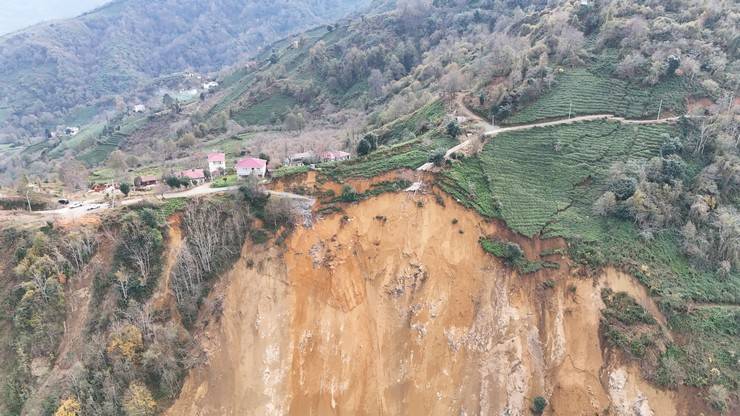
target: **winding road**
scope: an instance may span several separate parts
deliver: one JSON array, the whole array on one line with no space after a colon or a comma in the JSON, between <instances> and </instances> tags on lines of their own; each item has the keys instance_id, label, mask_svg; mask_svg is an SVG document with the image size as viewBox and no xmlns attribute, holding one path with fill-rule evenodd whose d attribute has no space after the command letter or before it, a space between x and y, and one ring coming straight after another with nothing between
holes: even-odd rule
<instances>
[{"instance_id":1,"label":"winding road","mask_svg":"<svg viewBox=\"0 0 740 416\"><path fill-rule=\"evenodd\" d=\"M526 130L535 128L571 124L586 121L605 120L614 121L626 124L654 124L675 123L680 117L670 117L653 120L635 119L628 119L611 114L600 114L577 116L565 119L561 119L508 127L498 127L491 124L486 120L473 112L465 105L462 98L464 94L458 94L456 102L462 114L483 128L482 138L479 136L471 137L446 151L445 155L445 159L450 159L454 153L461 153L467 156L475 154L480 147L484 144L484 138L493 137L499 134L508 132ZM433 169L433 163L428 162L416 169L419 171L427 171Z\"/></svg>"}]
</instances>

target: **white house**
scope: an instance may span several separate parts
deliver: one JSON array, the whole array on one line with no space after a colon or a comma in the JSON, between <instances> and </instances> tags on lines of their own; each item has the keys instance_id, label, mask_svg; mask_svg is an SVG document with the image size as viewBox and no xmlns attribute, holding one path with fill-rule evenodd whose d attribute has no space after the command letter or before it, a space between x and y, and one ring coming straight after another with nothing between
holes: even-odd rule
<instances>
[{"instance_id":1,"label":"white house","mask_svg":"<svg viewBox=\"0 0 740 416\"><path fill-rule=\"evenodd\" d=\"M79 133L79 127L66 127L64 131L66 135L70 136L74 136Z\"/></svg>"},{"instance_id":2,"label":"white house","mask_svg":"<svg viewBox=\"0 0 740 416\"><path fill-rule=\"evenodd\" d=\"M238 161L235 167L238 177L245 177L253 175L261 177L264 177L267 171L267 161L262 159L254 158L249 157Z\"/></svg>"},{"instance_id":3,"label":"white house","mask_svg":"<svg viewBox=\"0 0 740 416\"><path fill-rule=\"evenodd\" d=\"M145 105L141 104L138 104L133 107L133 112L136 113L141 113L145 112L146 108Z\"/></svg>"},{"instance_id":4,"label":"white house","mask_svg":"<svg viewBox=\"0 0 740 416\"><path fill-rule=\"evenodd\" d=\"M325 162L334 161L339 161L348 160L351 158L351 154L343 151L326 151L321 154L321 160Z\"/></svg>"},{"instance_id":5,"label":"white house","mask_svg":"<svg viewBox=\"0 0 740 416\"><path fill-rule=\"evenodd\" d=\"M216 152L208 154L208 166L210 173L214 176L218 176L222 172L226 170L225 159L225 154L223 153Z\"/></svg>"},{"instance_id":6,"label":"white house","mask_svg":"<svg viewBox=\"0 0 740 416\"><path fill-rule=\"evenodd\" d=\"M297 153L291 155L285 160L285 164L293 166L294 165L300 165L309 163L313 163L316 158L314 153L310 151L307 152Z\"/></svg>"},{"instance_id":7,"label":"white house","mask_svg":"<svg viewBox=\"0 0 740 416\"><path fill-rule=\"evenodd\" d=\"M208 91L219 86L219 83L215 81L210 81L202 84L203 90Z\"/></svg>"}]
</instances>

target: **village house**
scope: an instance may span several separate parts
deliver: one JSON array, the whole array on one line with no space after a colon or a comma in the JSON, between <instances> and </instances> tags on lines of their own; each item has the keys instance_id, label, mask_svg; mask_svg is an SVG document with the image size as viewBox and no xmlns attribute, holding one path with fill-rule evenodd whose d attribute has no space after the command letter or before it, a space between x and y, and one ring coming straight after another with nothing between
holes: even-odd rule
<instances>
[{"instance_id":1,"label":"village house","mask_svg":"<svg viewBox=\"0 0 740 416\"><path fill-rule=\"evenodd\" d=\"M321 160L324 162L349 160L351 158L351 154L347 152L341 151L326 151L321 154Z\"/></svg>"},{"instance_id":2,"label":"village house","mask_svg":"<svg viewBox=\"0 0 740 416\"><path fill-rule=\"evenodd\" d=\"M179 173L178 176L181 178L185 178L196 184L204 183L206 179L205 173L203 169L189 169Z\"/></svg>"},{"instance_id":3,"label":"village house","mask_svg":"<svg viewBox=\"0 0 740 416\"><path fill-rule=\"evenodd\" d=\"M157 177L153 175L143 175L145 176L141 176L140 181L141 179L139 186L142 187L147 187L157 185L158 181Z\"/></svg>"},{"instance_id":4,"label":"village house","mask_svg":"<svg viewBox=\"0 0 740 416\"><path fill-rule=\"evenodd\" d=\"M208 159L208 169L212 176L219 176L223 174L226 170L225 159L225 153L213 152L215 153L209 153L207 157Z\"/></svg>"},{"instance_id":5,"label":"village house","mask_svg":"<svg viewBox=\"0 0 740 416\"><path fill-rule=\"evenodd\" d=\"M215 81L210 81L202 84L203 90L208 91L209 91L219 86L219 83Z\"/></svg>"},{"instance_id":6,"label":"village house","mask_svg":"<svg viewBox=\"0 0 740 416\"><path fill-rule=\"evenodd\" d=\"M285 164L290 166L301 165L307 164L314 163L316 158L313 152L309 151L308 152L296 153L291 155L285 160Z\"/></svg>"},{"instance_id":7,"label":"village house","mask_svg":"<svg viewBox=\"0 0 740 416\"><path fill-rule=\"evenodd\" d=\"M66 127L64 130L65 135L70 136L74 136L79 133L79 127Z\"/></svg>"},{"instance_id":8,"label":"village house","mask_svg":"<svg viewBox=\"0 0 740 416\"><path fill-rule=\"evenodd\" d=\"M262 159L254 158L249 157L238 161L235 167L238 177L247 177L252 175L262 177L266 176L267 168L267 161Z\"/></svg>"},{"instance_id":9,"label":"village house","mask_svg":"<svg viewBox=\"0 0 740 416\"><path fill-rule=\"evenodd\" d=\"M136 113L144 113L146 109L146 107L142 104L138 104L133 107L133 112Z\"/></svg>"}]
</instances>

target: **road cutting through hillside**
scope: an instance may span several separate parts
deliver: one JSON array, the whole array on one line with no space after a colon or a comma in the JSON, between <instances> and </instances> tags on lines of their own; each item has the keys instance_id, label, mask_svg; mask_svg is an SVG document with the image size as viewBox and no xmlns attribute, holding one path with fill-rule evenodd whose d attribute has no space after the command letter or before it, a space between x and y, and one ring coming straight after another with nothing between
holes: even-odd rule
<instances>
[{"instance_id":1,"label":"road cutting through hillside","mask_svg":"<svg viewBox=\"0 0 740 416\"><path fill-rule=\"evenodd\" d=\"M485 129L481 136L471 137L448 150L445 154L445 160L451 159L453 154L462 154L466 156L470 156L476 153L481 149L485 142L485 138L497 136L502 133L525 130L541 127L546 127L571 124L580 122L601 120L614 121L626 124L658 124L673 123L679 120L678 116L662 118L654 120L634 119L629 119L611 114L599 114L570 117L566 119L561 119L536 123L506 127L498 127L491 124L487 121L467 108L462 100L461 95L458 94L457 103L463 113ZM426 171L430 170L435 166L430 161L416 169L420 171Z\"/></svg>"}]
</instances>

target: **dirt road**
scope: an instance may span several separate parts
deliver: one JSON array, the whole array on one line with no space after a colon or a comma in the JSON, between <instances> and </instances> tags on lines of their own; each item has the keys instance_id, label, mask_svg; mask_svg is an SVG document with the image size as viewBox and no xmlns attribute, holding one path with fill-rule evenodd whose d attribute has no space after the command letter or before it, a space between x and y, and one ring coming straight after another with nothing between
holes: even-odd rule
<instances>
[{"instance_id":1,"label":"dirt road","mask_svg":"<svg viewBox=\"0 0 740 416\"><path fill-rule=\"evenodd\" d=\"M154 198L161 199L190 198L213 194L232 192L238 190L239 186L233 186L218 188L210 188L210 182L181 192L166 193L160 196L139 197L121 200L113 207L108 203L101 203L89 201L85 201L81 205L74 208L68 206L60 209L52 210L30 212L12 211L0 211L0 217L4 216L8 219L20 220L25 218L27 220L43 220L59 218L60 217L70 219L79 218L92 213L98 213L116 207L132 205ZM302 201L302 205L313 205L314 199L306 196L285 192L271 191L267 190L269 194L282 198L288 198Z\"/></svg>"},{"instance_id":2,"label":"dirt road","mask_svg":"<svg viewBox=\"0 0 740 416\"><path fill-rule=\"evenodd\" d=\"M449 149L445 154L445 159L450 159L452 154L459 153L470 156L476 153L481 148L485 141L485 138L494 137L499 134L508 132L526 130L535 128L571 124L585 121L606 120L614 121L626 124L656 124L673 123L677 121L679 117L669 117L656 120L640 120L628 119L610 114L600 114L579 116L562 119L508 127L498 127L493 125L467 108L462 99L462 94L459 94L456 101L462 113L467 117L484 128L484 133L480 136L470 138ZM416 169L420 171L424 171L431 170L434 166L430 161Z\"/></svg>"}]
</instances>

